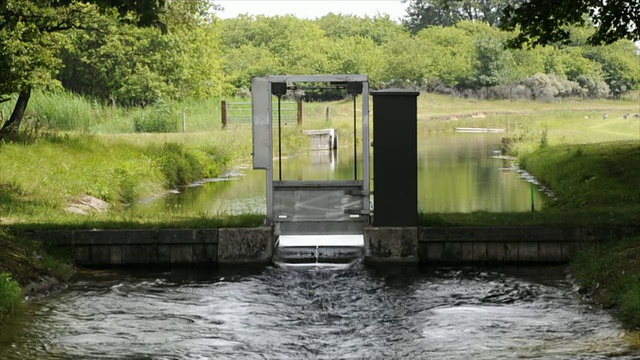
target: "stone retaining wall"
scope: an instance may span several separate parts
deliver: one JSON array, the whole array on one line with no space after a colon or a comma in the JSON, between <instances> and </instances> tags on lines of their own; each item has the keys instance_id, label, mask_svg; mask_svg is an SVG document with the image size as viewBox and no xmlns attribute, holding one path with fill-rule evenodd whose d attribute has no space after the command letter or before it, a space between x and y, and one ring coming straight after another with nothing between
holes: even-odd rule
<instances>
[{"instance_id":1,"label":"stone retaining wall","mask_svg":"<svg viewBox=\"0 0 640 360\"><path fill-rule=\"evenodd\" d=\"M513 263L567 263L583 243L640 234L640 227L590 228L498 227L407 228L403 227L366 227L364 236L365 244L365 263L370 264L419 264L424 265L482 263L490 264ZM26 234L48 244L71 247L78 265L102 267L136 265L266 265L272 262L275 238L272 227L253 228L137 230L59 230L33 231Z\"/></svg>"}]
</instances>

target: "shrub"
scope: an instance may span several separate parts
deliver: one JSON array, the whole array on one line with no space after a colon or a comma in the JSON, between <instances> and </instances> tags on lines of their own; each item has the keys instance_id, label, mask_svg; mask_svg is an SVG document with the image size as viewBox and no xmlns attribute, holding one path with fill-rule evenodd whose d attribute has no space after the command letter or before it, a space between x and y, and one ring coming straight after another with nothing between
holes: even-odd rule
<instances>
[{"instance_id":1,"label":"shrub","mask_svg":"<svg viewBox=\"0 0 640 360\"><path fill-rule=\"evenodd\" d=\"M581 88L584 89L588 97L593 98L604 98L609 96L610 90L609 86L603 79L590 76L581 75L576 79Z\"/></svg>"},{"instance_id":2,"label":"shrub","mask_svg":"<svg viewBox=\"0 0 640 360\"><path fill-rule=\"evenodd\" d=\"M177 129L177 120L179 117L176 111L167 103L161 100L160 100L148 111L142 114L134 119L134 128L135 132L145 132L158 133L175 132Z\"/></svg>"},{"instance_id":3,"label":"shrub","mask_svg":"<svg viewBox=\"0 0 640 360\"><path fill-rule=\"evenodd\" d=\"M546 74L538 73L527 79L522 83L530 89L535 99L539 100L548 101L552 100L556 97L574 96L582 92L578 83L566 79L552 74Z\"/></svg>"},{"instance_id":4,"label":"shrub","mask_svg":"<svg viewBox=\"0 0 640 360\"><path fill-rule=\"evenodd\" d=\"M13 310L21 303L22 299L22 291L18 283L14 281L8 273L0 273L0 313Z\"/></svg>"}]
</instances>

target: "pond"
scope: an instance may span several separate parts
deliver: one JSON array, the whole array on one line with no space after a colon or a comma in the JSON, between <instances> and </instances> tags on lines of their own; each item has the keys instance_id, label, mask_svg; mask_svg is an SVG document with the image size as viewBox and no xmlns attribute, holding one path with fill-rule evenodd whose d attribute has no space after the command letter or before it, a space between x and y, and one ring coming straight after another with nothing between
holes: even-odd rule
<instances>
[{"instance_id":1,"label":"pond","mask_svg":"<svg viewBox=\"0 0 640 360\"><path fill-rule=\"evenodd\" d=\"M454 133L422 136L419 140L418 194L419 210L423 212L469 212L480 210L496 212L531 211L532 203L531 184L523 179L520 173L514 170L511 160L500 156L501 134L489 133ZM252 213L266 213L266 188L265 171L243 167L224 178L201 182L183 189L177 194L173 194L135 204L130 210L134 213L152 213L169 211L178 214L202 214L206 215ZM337 152L310 152L289 158L284 158L282 162L282 180L354 180L354 162L353 147L340 147ZM533 190L533 200L536 210L542 209L546 197L538 187ZM358 179L362 178L362 170L360 165ZM276 158L274 174L278 174Z\"/></svg>"},{"instance_id":2,"label":"pond","mask_svg":"<svg viewBox=\"0 0 640 360\"><path fill-rule=\"evenodd\" d=\"M86 271L77 276L68 289L45 300L31 302L18 313L5 319L0 336L1 359L320 359L589 359L638 359L640 352L631 349L620 326L608 313L581 300L561 267L429 269L405 268L372 269L357 265L348 269L283 269L277 268L210 270L199 269L150 272Z\"/></svg>"}]
</instances>

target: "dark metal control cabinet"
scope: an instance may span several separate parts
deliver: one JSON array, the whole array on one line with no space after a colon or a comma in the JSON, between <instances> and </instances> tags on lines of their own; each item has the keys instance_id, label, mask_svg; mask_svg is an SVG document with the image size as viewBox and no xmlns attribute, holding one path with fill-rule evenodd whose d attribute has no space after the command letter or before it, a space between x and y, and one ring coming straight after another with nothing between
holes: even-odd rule
<instances>
[{"instance_id":1,"label":"dark metal control cabinet","mask_svg":"<svg viewBox=\"0 0 640 360\"><path fill-rule=\"evenodd\" d=\"M420 92L403 90L383 90L371 92L373 99L373 174L374 210L373 225L378 227L417 226L418 217L417 134L417 97Z\"/></svg>"}]
</instances>

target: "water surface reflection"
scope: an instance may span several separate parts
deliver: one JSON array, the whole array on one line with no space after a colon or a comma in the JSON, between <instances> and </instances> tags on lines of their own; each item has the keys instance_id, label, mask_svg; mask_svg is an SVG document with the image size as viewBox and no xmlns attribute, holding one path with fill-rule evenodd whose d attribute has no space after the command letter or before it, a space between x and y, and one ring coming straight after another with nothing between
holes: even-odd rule
<instances>
[{"instance_id":1,"label":"water surface reflection","mask_svg":"<svg viewBox=\"0 0 640 360\"><path fill-rule=\"evenodd\" d=\"M511 161L496 157L500 151L501 134L481 133L453 133L421 136L419 140L418 188L419 198L419 210L423 212L470 212L480 210L496 212L531 211L531 186L515 172L507 170L511 167ZM137 204L130 210L135 213L173 212L177 214L202 214L206 215L252 213L266 213L266 188L265 171L246 168L239 169L243 176L232 176L234 180L210 182L198 187L186 188L178 195L169 195L154 201ZM349 148L342 148L335 152L311 152L283 160L283 180L354 180L354 157ZM534 201L538 210L542 207L545 196L534 190ZM358 179L362 179L362 166L358 165ZM273 172L278 176L278 161ZM375 179L373 179L373 189L375 192Z\"/></svg>"}]
</instances>

